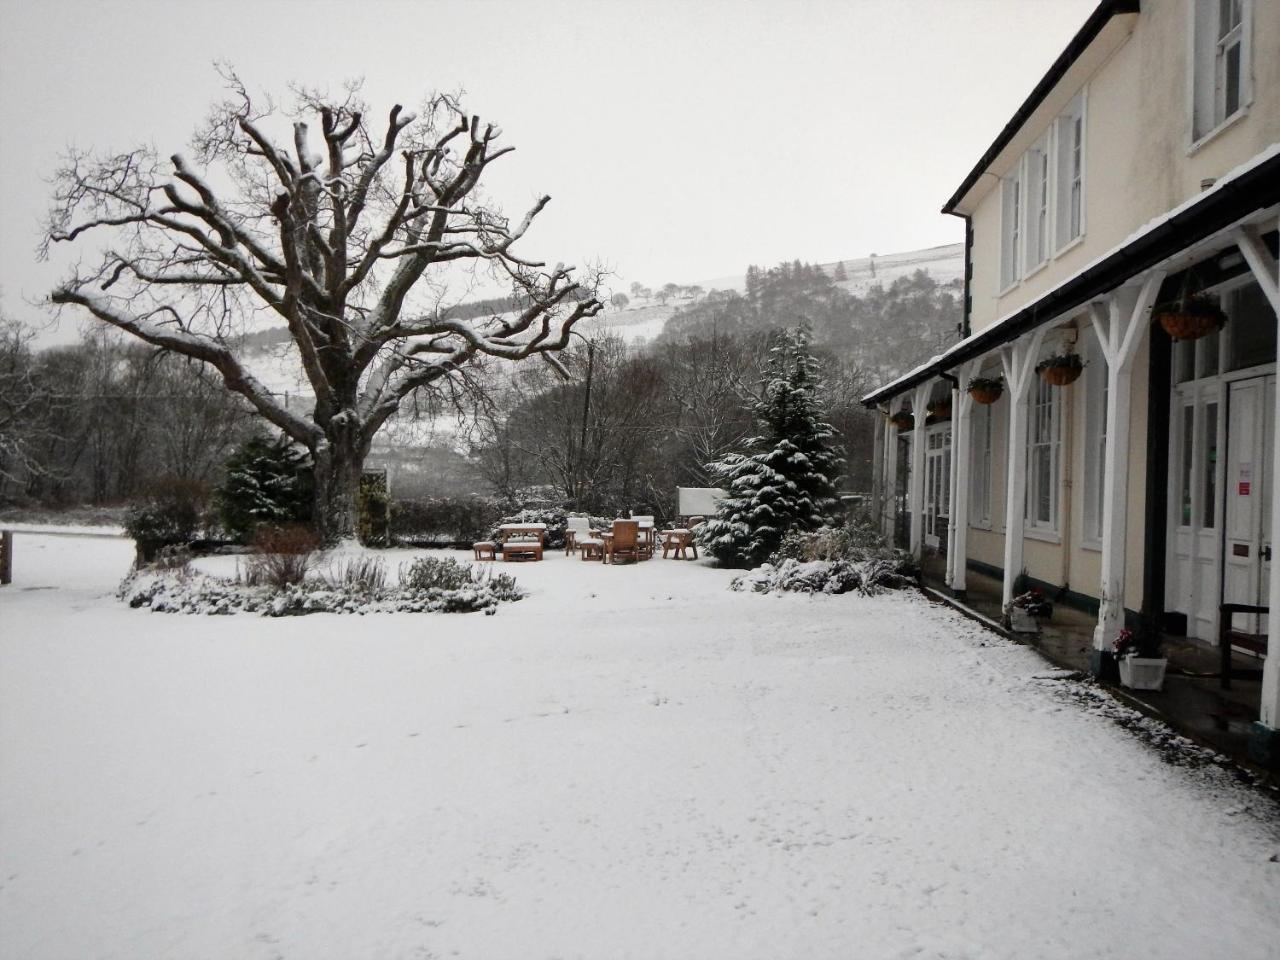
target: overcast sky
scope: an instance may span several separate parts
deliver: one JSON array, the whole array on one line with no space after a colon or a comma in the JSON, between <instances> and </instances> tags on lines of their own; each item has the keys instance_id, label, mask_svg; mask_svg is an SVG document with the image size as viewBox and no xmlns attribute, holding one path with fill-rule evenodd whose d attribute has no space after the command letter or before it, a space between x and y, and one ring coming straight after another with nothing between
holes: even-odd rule
<instances>
[{"instance_id":1,"label":"overcast sky","mask_svg":"<svg viewBox=\"0 0 1280 960\"><path fill-rule=\"evenodd\" d=\"M491 167L490 192L513 215L544 191L553 201L523 243L524 254L551 261L603 260L619 274L618 284L706 281L792 258L823 262L961 241L962 223L937 211L1092 9L1097 0L847 0L746 2L618 0L559 2L532 0L346 0L207 0L195 3L110 0L0 0L0 307L31 320L61 271L56 264L37 264L34 253L54 162L65 147L123 148L148 141L164 154L184 149L193 127L222 89L213 61L229 60L251 89L282 94L290 80L339 89L343 80L364 77L366 99L379 117L396 101L416 106L429 89L464 89L469 110L500 124L516 153Z\"/></svg>"}]
</instances>

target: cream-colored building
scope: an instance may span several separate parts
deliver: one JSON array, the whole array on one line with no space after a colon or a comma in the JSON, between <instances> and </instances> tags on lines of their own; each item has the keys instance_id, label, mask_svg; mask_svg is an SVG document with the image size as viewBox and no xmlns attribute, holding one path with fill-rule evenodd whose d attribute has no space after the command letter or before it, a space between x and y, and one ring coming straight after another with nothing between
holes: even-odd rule
<instances>
[{"instance_id":1,"label":"cream-colored building","mask_svg":"<svg viewBox=\"0 0 1280 960\"><path fill-rule=\"evenodd\" d=\"M1276 343L1280 304L1277 232L1280 227L1280 3L1275 0L1109 0L1100 4L943 208L966 221L967 277L964 338L947 351L863 399L889 414L911 411L909 431L886 423L880 439L878 507L888 530L900 525L912 550L945 552L947 585L963 593L970 569L1000 577L1008 601L1020 574L1097 614L1094 667L1101 671L1120 628L1141 618L1208 643L1217 643L1224 602L1265 607L1268 595L1280 596L1280 563L1270 563L1272 541L1280 543L1280 513L1270 510L1277 457ZM1265 660L1257 738L1259 759L1280 758L1274 731L1280 724L1280 656ZM1203 296L1220 306L1227 320L1195 339L1172 339L1164 323L1185 336ZM1052 357L1072 376L1075 356L1085 365L1071 385L1052 385L1040 371ZM1004 391L993 404L974 401L970 381L999 377ZM1227 613L1235 629L1264 635L1266 618ZM930 417L928 407L950 398L951 414Z\"/></svg>"}]
</instances>

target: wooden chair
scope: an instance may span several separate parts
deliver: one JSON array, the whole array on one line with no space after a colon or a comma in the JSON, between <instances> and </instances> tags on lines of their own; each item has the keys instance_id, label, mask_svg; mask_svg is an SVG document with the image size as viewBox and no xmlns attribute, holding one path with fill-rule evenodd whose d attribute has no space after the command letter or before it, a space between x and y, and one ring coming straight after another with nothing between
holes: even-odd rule
<instances>
[{"instance_id":1,"label":"wooden chair","mask_svg":"<svg viewBox=\"0 0 1280 960\"><path fill-rule=\"evenodd\" d=\"M575 552L582 541L590 538L590 522L588 518L577 516L566 517L565 552L566 556Z\"/></svg>"},{"instance_id":2,"label":"wooden chair","mask_svg":"<svg viewBox=\"0 0 1280 960\"><path fill-rule=\"evenodd\" d=\"M650 559L654 556L656 531L654 515L633 515L631 519L637 521L640 525L639 555L641 559Z\"/></svg>"},{"instance_id":3,"label":"wooden chair","mask_svg":"<svg viewBox=\"0 0 1280 960\"><path fill-rule=\"evenodd\" d=\"M676 559L689 559L686 552L690 548L693 553L692 559L698 559L696 542L690 529L677 528L663 532L663 559L667 558L669 553L673 552Z\"/></svg>"},{"instance_id":4,"label":"wooden chair","mask_svg":"<svg viewBox=\"0 0 1280 960\"><path fill-rule=\"evenodd\" d=\"M1232 676L1241 678L1259 676L1262 670L1233 670L1231 663L1231 647L1238 647L1265 656L1267 652L1268 642L1268 635L1233 629L1233 614L1258 615L1269 615L1269 607L1232 603L1224 603L1220 607L1219 646L1221 670L1220 686L1229 690Z\"/></svg>"},{"instance_id":5,"label":"wooden chair","mask_svg":"<svg viewBox=\"0 0 1280 960\"><path fill-rule=\"evenodd\" d=\"M607 546L607 561L616 564L619 556L628 557L638 562L640 556L639 533L639 523L634 520L615 520L612 526L612 536Z\"/></svg>"},{"instance_id":6,"label":"wooden chair","mask_svg":"<svg viewBox=\"0 0 1280 960\"><path fill-rule=\"evenodd\" d=\"M605 541L599 537L587 536L577 541L577 546L581 560L585 561L592 560L605 561Z\"/></svg>"}]
</instances>

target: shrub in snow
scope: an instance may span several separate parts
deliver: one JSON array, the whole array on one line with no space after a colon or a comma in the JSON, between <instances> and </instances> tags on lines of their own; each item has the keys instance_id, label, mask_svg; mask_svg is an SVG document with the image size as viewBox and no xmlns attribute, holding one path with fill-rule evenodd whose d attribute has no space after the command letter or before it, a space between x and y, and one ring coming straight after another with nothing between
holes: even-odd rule
<instances>
[{"instance_id":1,"label":"shrub in snow","mask_svg":"<svg viewBox=\"0 0 1280 960\"><path fill-rule=\"evenodd\" d=\"M402 582L395 586L387 585L380 557L347 557L345 566L322 577L315 577L277 587L180 571L176 572L142 571L129 575L118 593L133 608L147 607L154 612L216 615L246 612L275 617L322 613L429 612L496 612L499 602L520 600L523 595L512 577L448 560L417 561L402 568Z\"/></svg>"},{"instance_id":2,"label":"shrub in snow","mask_svg":"<svg viewBox=\"0 0 1280 960\"><path fill-rule=\"evenodd\" d=\"M871 524L857 519L840 528L823 528L807 532L793 532L784 538L769 562L735 579L731 585L733 589L760 592L793 592L839 594L855 590L867 594L912 586L916 581L917 570L911 554L891 547Z\"/></svg>"},{"instance_id":3,"label":"shrub in snow","mask_svg":"<svg viewBox=\"0 0 1280 960\"><path fill-rule=\"evenodd\" d=\"M830 523L837 509L835 483L842 460L829 444L833 429L824 421L817 396L817 362L808 350L808 332L801 328L781 332L771 352L762 399L757 402L755 412L763 433L747 442L756 451L747 455L733 454L707 466L715 485L728 490L716 517L697 527L698 542L723 565L745 567L760 563L773 554L786 534L793 530L812 530Z\"/></svg>"},{"instance_id":4,"label":"shrub in snow","mask_svg":"<svg viewBox=\"0 0 1280 960\"><path fill-rule=\"evenodd\" d=\"M250 586L263 585L279 588L301 583L310 571L314 554L320 545L318 537L308 528L300 525L260 527L254 537L253 546L255 552L246 562L244 581Z\"/></svg>"},{"instance_id":5,"label":"shrub in snow","mask_svg":"<svg viewBox=\"0 0 1280 960\"><path fill-rule=\"evenodd\" d=\"M124 525L126 533L135 540L138 563L152 563L161 547L191 544L201 530L201 490L197 486L188 482L173 480L157 484L145 501L130 508L126 515Z\"/></svg>"},{"instance_id":6,"label":"shrub in snow","mask_svg":"<svg viewBox=\"0 0 1280 960\"><path fill-rule=\"evenodd\" d=\"M386 569L381 557L370 554L355 554L341 557L331 562L325 571L321 575L321 579L331 590L340 591L345 590L359 593L370 594L381 590L386 585Z\"/></svg>"},{"instance_id":7,"label":"shrub in snow","mask_svg":"<svg viewBox=\"0 0 1280 960\"><path fill-rule=\"evenodd\" d=\"M306 523L311 522L314 491L311 457L304 448L283 438L274 440L260 435L251 438L241 445L227 462L225 480L215 493L221 522L228 535L240 543L247 543L258 526Z\"/></svg>"},{"instance_id":8,"label":"shrub in snow","mask_svg":"<svg viewBox=\"0 0 1280 960\"><path fill-rule=\"evenodd\" d=\"M388 546L390 542L390 499L387 483L387 475L383 472L367 472L362 475L359 483L357 528L359 541L367 546L380 547Z\"/></svg>"}]
</instances>

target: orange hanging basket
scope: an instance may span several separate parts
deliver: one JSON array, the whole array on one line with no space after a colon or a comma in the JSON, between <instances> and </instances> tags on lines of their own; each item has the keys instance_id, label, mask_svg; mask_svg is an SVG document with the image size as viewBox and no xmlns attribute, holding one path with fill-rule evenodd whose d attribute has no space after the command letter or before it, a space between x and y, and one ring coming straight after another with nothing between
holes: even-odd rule
<instances>
[{"instance_id":1,"label":"orange hanging basket","mask_svg":"<svg viewBox=\"0 0 1280 960\"><path fill-rule=\"evenodd\" d=\"M910 413L900 411L890 416L889 421L900 431L907 431L912 429L914 425L914 416Z\"/></svg>"},{"instance_id":2,"label":"orange hanging basket","mask_svg":"<svg viewBox=\"0 0 1280 960\"><path fill-rule=\"evenodd\" d=\"M929 418L935 422L943 422L951 419L952 411L952 406L950 400L943 400L934 402L928 406L927 411Z\"/></svg>"},{"instance_id":3,"label":"orange hanging basket","mask_svg":"<svg viewBox=\"0 0 1280 960\"><path fill-rule=\"evenodd\" d=\"M1226 315L1214 300L1201 296L1190 296L1156 310L1156 317L1161 326L1173 340L1195 340L1220 330L1226 321Z\"/></svg>"},{"instance_id":4,"label":"orange hanging basket","mask_svg":"<svg viewBox=\"0 0 1280 960\"><path fill-rule=\"evenodd\" d=\"M1052 357L1035 367L1040 376L1048 383L1055 386L1066 386L1078 379L1083 371L1084 365L1079 356L1075 354L1067 354L1062 356Z\"/></svg>"},{"instance_id":5,"label":"orange hanging basket","mask_svg":"<svg viewBox=\"0 0 1280 960\"><path fill-rule=\"evenodd\" d=\"M1003 394L1003 383L998 379L976 379L971 382L968 393L977 404L988 405L994 404Z\"/></svg>"}]
</instances>

